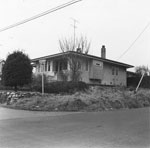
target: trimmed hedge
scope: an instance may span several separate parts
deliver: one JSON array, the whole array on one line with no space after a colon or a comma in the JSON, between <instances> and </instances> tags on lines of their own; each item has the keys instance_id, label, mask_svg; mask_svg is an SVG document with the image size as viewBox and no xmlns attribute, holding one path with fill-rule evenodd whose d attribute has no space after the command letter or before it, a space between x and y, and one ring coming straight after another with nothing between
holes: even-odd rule
<instances>
[{"instance_id":1,"label":"trimmed hedge","mask_svg":"<svg viewBox=\"0 0 150 148\"><path fill-rule=\"evenodd\" d=\"M58 93L56 94L61 93L72 93L76 91L86 91L84 90L88 89L88 85L86 83L82 82L78 82L66 81L68 82L64 81L58 81L56 82L46 83L44 87L44 92L47 93ZM35 85L31 88L35 91L37 91L41 92L42 89L41 85Z\"/></svg>"}]
</instances>

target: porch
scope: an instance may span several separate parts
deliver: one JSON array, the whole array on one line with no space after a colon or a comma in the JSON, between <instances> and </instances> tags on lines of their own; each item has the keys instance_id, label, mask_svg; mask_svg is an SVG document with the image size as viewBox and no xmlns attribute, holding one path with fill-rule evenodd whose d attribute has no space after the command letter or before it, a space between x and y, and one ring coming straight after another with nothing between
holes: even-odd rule
<instances>
[{"instance_id":1,"label":"porch","mask_svg":"<svg viewBox=\"0 0 150 148\"><path fill-rule=\"evenodd\" d=\"M39 60L36 64L36 68L35 72L36 76L38 74L42 74L42 73L46 75L48 79L48 81L60 81L67 80L65 81L69 80L69 72L70 68L68 67L70 67L68 62L67 59L61 58L62 59L58 58L60 59L48 59L41 61L43 60Z\"/></svg>"}]
</instances>

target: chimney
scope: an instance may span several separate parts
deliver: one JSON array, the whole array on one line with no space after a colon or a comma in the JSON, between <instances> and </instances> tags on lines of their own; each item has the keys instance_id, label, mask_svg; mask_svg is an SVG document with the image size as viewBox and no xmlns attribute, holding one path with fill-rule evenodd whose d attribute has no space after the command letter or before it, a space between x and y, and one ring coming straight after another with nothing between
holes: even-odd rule
<instances>
[{"instance_id":1,"label":"chimney","mask_svg":"<svg viewBox=\"0 0 150 148\"><path fill-rule=\"evenodd\" d=\"M102 45L101 52L101 58L104 58L105 60L106 56L106 50L105 45Z\"/></svg>"}]
</instances>

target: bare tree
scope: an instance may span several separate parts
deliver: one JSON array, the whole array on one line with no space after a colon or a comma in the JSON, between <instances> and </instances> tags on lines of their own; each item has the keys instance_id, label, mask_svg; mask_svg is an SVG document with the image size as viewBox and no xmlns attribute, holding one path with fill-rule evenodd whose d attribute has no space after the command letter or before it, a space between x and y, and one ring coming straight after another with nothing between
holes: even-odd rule
<instances>
[{"instance_id":1,"label":"bare tree","mask_svg":"<svg viewBox=\"0 0 150 148\"><path fill-rule=\"evenodd\" d=\"M88 54L90 47L90 42L88 42L86 37L81 36L80 38L76 38L76 40L75 40L71 38L67 39L65 38L61 40L59 40L59 45L62 52L72 51L75 52L81 53ZM65 55L64 53L64 58L67 59L68 62L70 67L70 77L72 81L78 81L80 80L81 70L81 64L80 59L78 54L72 53L73 54L69 54Z\"/></svg>"},{"instance_id":2,"label":"bare tree","mask_svg":"<svg viewBox=\"0 0 150 148\"><path fill-rule=\"evenodd\" d=\"M139 76L143 74L144 71L145 75L145 76L149 76L150 75L150 71L149 68L143 65L144 66L139 66L135 67L135 73L139 75Z\"/></svg>"},{"instance_id":3,"label":"bare tree","mask_svg":"<svg viewBox=\"0 0 150 148\"><path fill-rule=\"evenodd\" d=\"M65 38L61 40L59 40L59 42L60 48L62 52L73 51L75 51L87 54L89 52L90 46L91 45L90 42L88 42L86 37L81 36L80 38L76 38L75 40L71 38L67 39L68 38Z\"/></svg>"}]
</instances>

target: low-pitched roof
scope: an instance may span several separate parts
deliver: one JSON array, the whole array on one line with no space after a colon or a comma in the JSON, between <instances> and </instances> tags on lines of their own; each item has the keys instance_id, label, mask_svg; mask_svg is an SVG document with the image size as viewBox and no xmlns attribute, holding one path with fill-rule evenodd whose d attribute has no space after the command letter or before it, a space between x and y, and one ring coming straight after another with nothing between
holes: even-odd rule
<instances>
[{"instance_id":1,"label":"low-pitched roof","mask_svg":"<svg viewBox=\"0 0 150 148\"><path fill-rule=\"evenodd\" d=\"M66 51L68 52L64 52L56 54L45 56L33 59L30 61L35 62L41 60L53 58L63 56L69 54L73 54L87 58L92 59L98 60L103 62L110 63L116 65L122 66L127 68L131 68L134 67L134 66L127 64L116 61L111 60L95 56L91 55L78 52L72 51Z\"/></svg>"}]
</instances>

